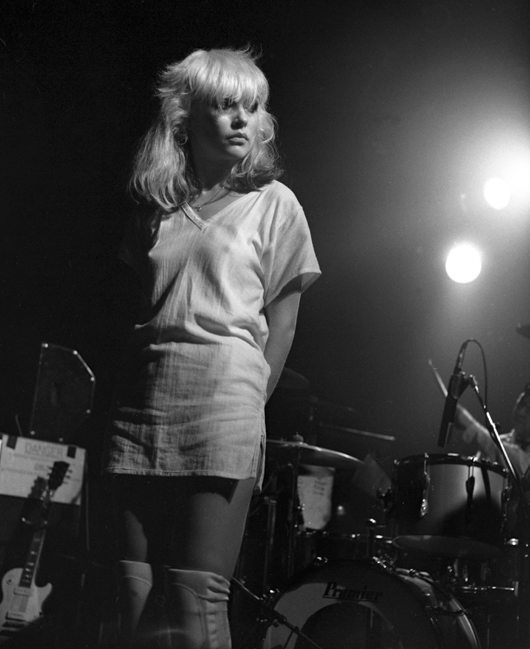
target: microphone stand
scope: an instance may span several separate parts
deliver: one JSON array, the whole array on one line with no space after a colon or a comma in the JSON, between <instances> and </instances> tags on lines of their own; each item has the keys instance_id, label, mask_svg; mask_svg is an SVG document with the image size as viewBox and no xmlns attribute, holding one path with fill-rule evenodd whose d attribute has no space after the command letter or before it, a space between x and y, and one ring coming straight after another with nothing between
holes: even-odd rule
<instances>
[{"instance_id":1,"label":"microphone stand","mask_svg":"<svg viewBox=\"0 0 530 649\"><path fill-rule=\"evenodd\" d=\"M288 619L271 605L265 597L257 595L247 588L244 583L237 579L232 578L232 583L245 593L250 599L259 604L261 608L262 622L267 624L267 629L271 624L274 626L285 626L290 632L286 645L288 643L293 634L302 640L305 646L309 645L314 649L323 649L323 647L308 636L297 626L290 623ZM298 642L295 644L298 646Z\"/></svg>"},{"instance_id":2,"label":"microphone stand","mask_svg":"<svg viewBox=\"0 0 530 649\"><path fill-rule=\"evenodd\" d=\"M512 481L515 486L518 497L517 508L517 518L523 549L518 567L520 592L518 592L517 605L517 628L518 634L517 641L520 648L525 649L528 645L528 636L530 632L530 625L527 614L530 604L530 591L527 586L530 576L529 522L530 518L528 504L524 492L521 477L517 474L502 442L499 433L486 404L479 391L476 379L471 374L470 384L480 403L486 419L487 428L494 443L501 454Z\"/></svg>"},{"instance_id":3,"label":"microphone stand","mask_svg":"<svg viewBox=\"0 0 530 649\"><path fill-rule=\"evenodd\" d=\"M502 442L496 425L492 418L487 405L481 395L479 390L477 381L473 375L469 375L468 381L477 397L484 413L486 421L487 428L494 443L501 454L512 480L515 485L519 495L522 499L523 493L521 479L519 475L517 474Z\"/></svg>"}]
</instances>

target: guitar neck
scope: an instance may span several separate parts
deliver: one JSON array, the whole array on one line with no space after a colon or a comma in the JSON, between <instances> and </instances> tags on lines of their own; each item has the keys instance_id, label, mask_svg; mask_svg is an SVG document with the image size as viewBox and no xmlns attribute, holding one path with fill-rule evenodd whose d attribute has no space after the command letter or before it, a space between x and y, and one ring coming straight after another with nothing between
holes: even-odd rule
<instances>
[{"instance_id":1,"label":"guitar neck","mask_svg":"<svg viewBox=\"0 0 530 649\"><path fill-rule=\"evenodd\" d=\"M40 513L40 523L33 533L22 571L18 586L22 589L28 589L32 588L38 568L46 533L47 519L52 498L54 492L57 487L51 488L49 480L42 494L39 507ZM59 463L55 463L54 467L58 465Z\"/></svg>"},{"instance_id":2,"label":"guitar neck","mask_svg":"<svg viewBox=\"0 0 530 649\"><path fill-rule=\"evenodd\" d=\"M31 588L34 582L40 559L46 533L46 528L43 526L38 529L33 533L26 559L18 585L22 588Z\"/></svg>"}]
</instances>

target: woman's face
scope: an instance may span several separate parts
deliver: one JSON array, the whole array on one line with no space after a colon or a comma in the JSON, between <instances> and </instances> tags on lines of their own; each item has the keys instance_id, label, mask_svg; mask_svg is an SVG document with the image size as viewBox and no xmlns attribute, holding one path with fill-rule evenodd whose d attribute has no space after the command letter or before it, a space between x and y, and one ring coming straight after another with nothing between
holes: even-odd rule
<instances>
[{"instance_id":1,"label":"woman's face","mask_svg":"<svg viewBox=\"0 0 530 649\"><path fill-rule=\"evenodd\" d=\"M194 160L232 166L247 155L254 145L258 134L259 118L258 105L248 106L240 102L234 102L228 99L219 105L212 105L196 100L192 105L188 123L188 138Z\"/></svg>"}]
</instances>

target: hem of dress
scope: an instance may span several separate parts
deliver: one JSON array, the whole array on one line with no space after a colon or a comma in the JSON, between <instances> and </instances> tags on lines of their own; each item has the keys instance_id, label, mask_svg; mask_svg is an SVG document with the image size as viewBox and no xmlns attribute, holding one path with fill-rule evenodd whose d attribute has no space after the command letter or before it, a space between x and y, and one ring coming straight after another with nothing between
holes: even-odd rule
<instances>
[{"instance_id":1,"label":"hem of dress","mask_svg":"<svg viewBox=\"0 0 530 649\"><path fill-rule=\"evenodd\" d=\"M257 471L253 474L248 474L242 475L231 472L219 471L208 469L187 470L179 471L163 471L148 469L107 468L102 470L103 475L134 475L152 477L183 477L204 476L219 477L236 480L257 479Z\"/></svg>"}]
</instances>

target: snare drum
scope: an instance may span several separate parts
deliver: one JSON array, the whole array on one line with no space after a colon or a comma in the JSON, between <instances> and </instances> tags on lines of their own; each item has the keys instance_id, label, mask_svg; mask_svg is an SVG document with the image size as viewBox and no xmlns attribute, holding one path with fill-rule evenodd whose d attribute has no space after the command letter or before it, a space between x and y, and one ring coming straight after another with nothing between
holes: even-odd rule
<instances>
[{"instance_id":1,"label":"snare drum","mask_svg":"<svg viewBox=\"0 0 530 649\"><path fill-rule=\"evenodd\" d=\"M419 550L436 555L489 557L499 553L507 536L508 503L510 496L508 472L499 465L472 457L463 457L456 454L427 454L409 457L396 461L392 482L389 516L394 519L394 543L398 548L406 550Z\"/></svg>"},{"instance_id":2,"label":"snare drum","mask_svg":"<svg viewBox=\"0 0 530 649\"><path fill-rule=\"evenodd\" d=\"M316 547L312 557L319 557L331 560L342 560L365 559L375 557L392 561L396 555L396 551L391 538L380 534L376 534L369 531L362 533L342 534L330 533L323 531L316 535L314 547Z\"/></svg>"},{"instance_id":3,"label":"snare drum","mask_svg":"<svg viewBox=\"0 0 530 649\"><path fill-rule=\"evenodd\" d=\"M479 649L479 641L473 624L455 598L440 588L426 575L421 575L413 571L396 570L377 560L363 561L335 562L310 570L290 588L280 596L275 606L276 619L283 620L268 627L263 649L308 649L315 646L321 649L349 649L353 647L379 649L436 649L444 647L452 649Z\"/></svg>"}]
</instances>

